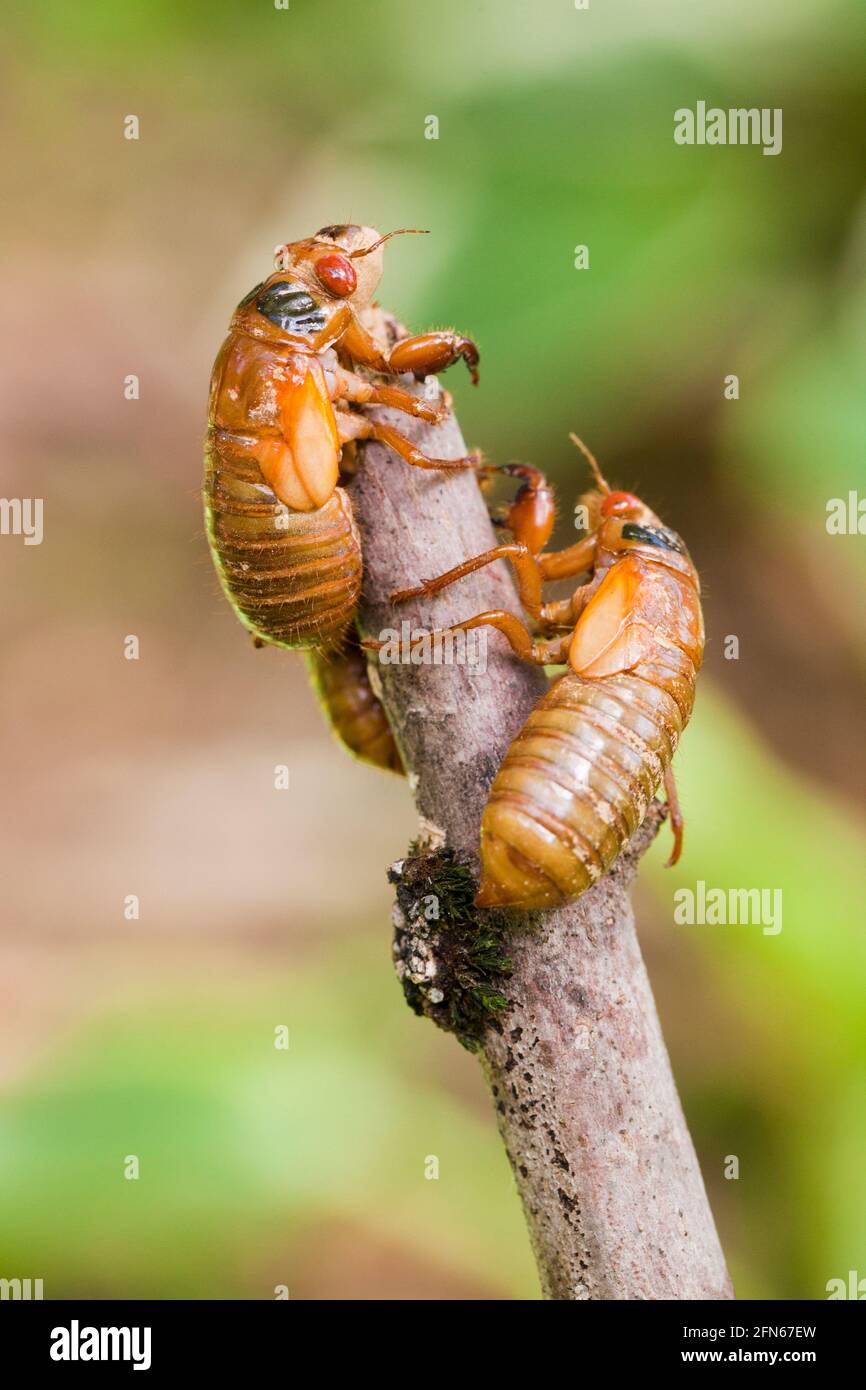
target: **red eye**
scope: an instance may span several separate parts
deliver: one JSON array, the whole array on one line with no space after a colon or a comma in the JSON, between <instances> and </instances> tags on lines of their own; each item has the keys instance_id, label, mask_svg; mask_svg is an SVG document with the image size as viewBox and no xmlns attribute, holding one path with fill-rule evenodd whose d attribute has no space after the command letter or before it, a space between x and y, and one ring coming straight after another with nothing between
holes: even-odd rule
<instances>
[{"instance_id":1,"label":"red eye","mask_svg":"<svg viewBox=\"0 0 866 1390\"><path fill-rule=\"evenodd\" d=\"M346 297L352 294L357 286L356 271L350 259L335 252L322 255L315 262L316 275L323 287L331 294L338 297Z\"/></svg>"},{"instance_id":2,"label":"red eye","mask_svg":"<svg viewBox=\"0 0 866 1390\"><path fill-rule=\"evenodd\" d=\"M642 505L639 498L628 492L612 492L602 499L601 512L604 517L623 514L636 509L640 509Z\"/></svg>"}]
</instances>

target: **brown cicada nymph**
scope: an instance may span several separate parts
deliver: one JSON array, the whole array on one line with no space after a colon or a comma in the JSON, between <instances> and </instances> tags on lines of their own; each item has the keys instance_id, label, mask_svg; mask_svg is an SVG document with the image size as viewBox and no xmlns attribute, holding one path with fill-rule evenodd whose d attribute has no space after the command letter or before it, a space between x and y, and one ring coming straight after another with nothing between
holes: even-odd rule
<instances>
[{"instance_id":1,"label":"brown cicada nymph","mask_svg":"<svg viewBox=\"0 0 866 1390\"><path fill-rule=\"evenodd\" d=\"M508 559L514 567L522 605L540 633L536 637L519 618L507 611L487 611L453 626L452 633L488 625L500 630L520 658L542 665L568 665L543 696L512 743L492 784L480 825L481 881L475 904L482 907L549 908L581 894L606 872L642 821L658 787L665 785L675 839L671 864L680 856L682 824L670 762L693 709L696 677L702 661L704 636L698 575L682 541L635 494L611 490L592 456L573 435L593 468L597 487L583 498L590 519L586 536L564 551L544 551L554 520L553 494L539 471L519 465L482 471L516 474L524 479L515 501L500 521L514 538L416 587L391 595L395 603L435 592L496 559ZM545 603L542 587L550 581L582 577L570 597Z\"/></svg>"}]
</instances>

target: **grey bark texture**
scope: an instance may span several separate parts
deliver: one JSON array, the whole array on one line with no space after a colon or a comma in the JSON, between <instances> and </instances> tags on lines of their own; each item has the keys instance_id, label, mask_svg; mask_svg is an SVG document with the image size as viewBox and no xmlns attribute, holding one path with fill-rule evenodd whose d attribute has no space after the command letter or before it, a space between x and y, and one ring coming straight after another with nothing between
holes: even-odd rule
<instances>
[{"instance_id":1,"label":"grey bark texture","mask_svg":"<svg viewBox=\"0 0 866 1390\"><path fill-rule=\"evenodd\" d=\"M628 888L640 858L658 830L664 813L656 804L611 874L571 905L542 913L509 913L505 918L513 972L505 988L510 1005L483 1037L481 1053L502 1135L522 1200L545 1297L560 1300L730 1299L733 1294L695 1153L679 1101L637 937ZM547 683L542 672L514 658L504 638L488 629L486 671L451 665L379 665L383 699L407 767L423 827L477 864L479 821L491 781L510 743ZM364 544L365 574L361 624L364 635L377 637L407 620L415 627L438 628L493 607L521 611L508 568L501 562L462 580L436 596L392 608L387 595L431 577L496 543L483 496L471 473L428 472L407 466L385 447L367 443L351 490ZM371 409L435 457L460 457L467 452L454 416L433 428L394 411Z\"/></svg>"}]
</instances>

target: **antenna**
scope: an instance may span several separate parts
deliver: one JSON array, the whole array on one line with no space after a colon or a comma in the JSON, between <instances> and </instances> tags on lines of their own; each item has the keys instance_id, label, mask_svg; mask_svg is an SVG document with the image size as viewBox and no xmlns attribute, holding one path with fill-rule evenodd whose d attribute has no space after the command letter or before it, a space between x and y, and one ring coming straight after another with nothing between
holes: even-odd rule
<instances>
[{"instance_id":1,"label":"antenna","mask_svg":"<svg viewBox=\"0 0 866 1390\"><path fill-rule=\"evenodd\" d=\"M348 258L351 259L362 257L370 254L392 237L404 234L429 234L429 229L413 229L406 228L395 230L381 237L369 247L363 249L348 253Z\"/></svg>"},{"instance_id":2,"label":"antenna","mask_svg":"<svg viewBox=\"0 0 866 1390\"><path fill-rule=\"evenodd\" d=\"M605 495L609 495L611 491L610 487L603 475L593 454L576 434L571 432L569 436L571 440L583 454L590 466L600 491Z\"/></svg>"}]
</instances>

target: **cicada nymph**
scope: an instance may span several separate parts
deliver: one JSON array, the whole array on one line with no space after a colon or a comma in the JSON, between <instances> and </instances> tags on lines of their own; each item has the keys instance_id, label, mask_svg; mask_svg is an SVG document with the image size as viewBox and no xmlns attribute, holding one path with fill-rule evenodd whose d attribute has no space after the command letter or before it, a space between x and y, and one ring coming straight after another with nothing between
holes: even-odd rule
<instances>
[{"instance_id":1,"label":"cicada nymph","mask_svg":"<svg viewBox=\"0 0 866 1390\"><path fill-rule=\"evenodd\" d=\"M505 611L486 611L454 626L452 632L489 625L501 631L518 657L542 665L568 665L533 710L507 752L489 792L480 829L481 881L475 904L482 907L550 908L578 895L600 879L640 825L659 786L665 785L675 838L671 864L679 857L683 829L670 762L692 711L704 644L699 578L683 542L635 494L611 490L590 453L572 436L592 465L596 487L583 499L591 522L585 536L564 551L544 551L553 526L553 497L541 473L518 465L495 471L518 473L524 480L514 504L500 520L514 538L434 579L392 596L396 602L431 593L498 559L507 558L514 567L522 604L538 630L535 636L517 616ZM544 602L543 585L570 577L583 580L566 599Z\"/></svg>"},{"instance_id":2,"label":"cicada nymph","mask_svg":"<svg viewBox=\"0 0 866 1390\"><path fill-rule=\"evenodd\" d=\"M359 365L381 375L436 373L463 357L476 381L478 356L474 342L448 329L403 339L390 346L379 346L362 321L382 273L384 237L370 227L350 225L325 227L313 237L281 247L277 254L278 269L241 300L214 365L210 387L204 493L207 536L223 589L238 616L259 643L302 649L338 647L349 626L360 592L363 558L350 500L339 479L343 446L359 439L375 439L390 446L407 463L430 470L472 467L473 459L444 460L427 457L393 427L373 421L352 407L362 404L383 404L436 424L445 410L393 385L370 381L352 370Z\"/></svg>"},{"instance_id":3,"label":"cicada nymph","mask_svg":"<svg viewBox=\"0 0 866 1390\"><path fill-rule=\"evenodd\" d=\"M404 769L384 708L371 683L366 656L359 646L356 634L352 630L343 646L335 652L314 647L306 656L311 681L336 736L346 749L357 758L385 770L403 773Z\"/></svg>"}]
</instances>

